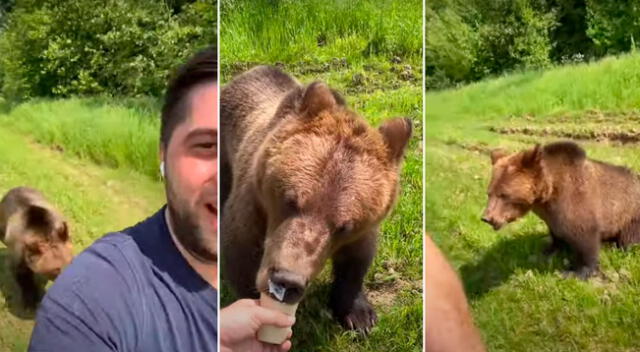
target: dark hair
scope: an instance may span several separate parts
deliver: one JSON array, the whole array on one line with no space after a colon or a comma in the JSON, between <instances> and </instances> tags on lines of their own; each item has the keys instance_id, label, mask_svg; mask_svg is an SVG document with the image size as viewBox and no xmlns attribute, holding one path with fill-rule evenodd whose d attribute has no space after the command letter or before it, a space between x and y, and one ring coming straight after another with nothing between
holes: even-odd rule
<instances>
[{"instance_id":1,"label":"dark hair","mask_svg":"<svg viewBox=\"0 0 640 352\"><path fill-rule=\"evenodd\" d=\"M218 75L217 68L217 52L214 47L208 47L195 55L185 64L180 67L171 80L166 91L161 117L160 143L166 148L168 145L172 134L175 129L186 117L189 107L184 99L193 87L199 84L207 82L217 82Z\"/></svg>"}]
</instances>

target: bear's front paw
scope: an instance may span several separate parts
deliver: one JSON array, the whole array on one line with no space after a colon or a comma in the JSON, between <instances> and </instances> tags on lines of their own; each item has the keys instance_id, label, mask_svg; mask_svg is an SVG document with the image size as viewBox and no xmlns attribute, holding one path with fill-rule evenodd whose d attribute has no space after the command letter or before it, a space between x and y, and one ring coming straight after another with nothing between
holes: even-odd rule
<instances>
[{"instance_id":1,"label":"bear's front paw","mask_svg":"<svg viewBox=\"0 0 640 352\"><path fill-rule=\"evenodd\" d=\"M549 257L554 255L559 251L559 247L558 245L554 243L550 243L542 250L543 255Z\"/></svg>"},{"instance_id":2,"label":"bear's front paw","mask_svg":"<svg viewBox=\"0 0 640 352\"><path fill-rule=\"evenodd\" d=\"M585 281L591 277L598 273L599 269L596 267L582 266L578 268L571 270L565 270L562 275L564 279L573 278L579 279Z\"/></svg>"},{"instance_id":3,"label":"bear's front paw","mask_svg":"<svg viewBox=\"0 0 640 352\"><path fill-rule=\"evenodd\" d=\"M360 295L354 300L353 305L342 314L338 314L338 319L345 329L354 330L368 334L377 322L377 316L373 308L361 292Z\"/></svg>"}]
</instances>

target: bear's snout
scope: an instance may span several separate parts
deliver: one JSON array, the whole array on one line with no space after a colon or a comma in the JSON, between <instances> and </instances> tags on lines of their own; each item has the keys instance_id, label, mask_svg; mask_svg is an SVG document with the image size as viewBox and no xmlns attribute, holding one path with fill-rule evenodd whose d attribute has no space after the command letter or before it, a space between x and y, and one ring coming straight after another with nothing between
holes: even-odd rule
<instances>
[{"instance_id":1,"label":"bear's snout","mask_svg":"<svg viewBox=\"0 0 640 352\"><path fill-rule=\"evenodd\" d=\"M300 301L304 293L306 285L306 280L299 274L286 270L273 270L269 276L270 286L272 285L277 289L284 290L283 296L281 301L288 304L296 303Z\"/></svg>"},{"instance_id":2,"label":"bear's snout","mask_svg":"<svg viewBox=\"0 0 640 352\"><path fill-rule=\"evenodd\" d=\"M496 231L498 231L504 224L504 222L499 221L494 217L488 214L488 211L485 211L481 219L484 222L492 226L492 228Z\"/></svg>"}]
</instances>

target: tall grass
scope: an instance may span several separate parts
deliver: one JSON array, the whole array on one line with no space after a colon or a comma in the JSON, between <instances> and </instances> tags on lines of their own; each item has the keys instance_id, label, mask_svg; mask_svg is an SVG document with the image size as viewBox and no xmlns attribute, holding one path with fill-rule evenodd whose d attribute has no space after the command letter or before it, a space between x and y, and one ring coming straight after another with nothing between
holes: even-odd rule
<instances>
[{"instance_id":1,"label":"tall grass","mask_svg":"<svg viewBox=\"0 0 640 352\"><path fill-rule=\"evenodd\" d=\"M426 98L428 121L439 120L454 122L461 120L479 120L526 114L537 116L561 114L567 112L596 108L617 111L640 107L640 54L630 54L617 57L610 57L597 62L564 66L546 71L536 71L510 75L473 84L460 89L428 93Z\"/></svg>"},{"instance_id":2,"label":"tall grass","mask_svg":"<svg viewBox=\"0 0 640 352\"><path fill-rule=\"evenodd\" d=\"M281 62L322 61L336 57L357 60L371 56L383 56L420 57L422 48L421 31L421 0L398 1L384 0L357 0L351 1L337 0L279 1L262 0L250 1L222 1L221 14L221 55L225 62Z\"/></svg>"},{"instance_id":3,"label":"tall grass","mask_svg":"<svg viewBox=\"0 0 640 352\"><path fill-rule=\"evenodd\" d=\"M35 100L17 106L6 115L0 117L1 124L14 128L23 133L32 136L38 142L51 146L56 149L109 167L131 169L154 179L158 179L158 146L160 113L154 100L125 100L115 101L104 98L73 98L65 100Z\"/></svg>"}]
</instances>

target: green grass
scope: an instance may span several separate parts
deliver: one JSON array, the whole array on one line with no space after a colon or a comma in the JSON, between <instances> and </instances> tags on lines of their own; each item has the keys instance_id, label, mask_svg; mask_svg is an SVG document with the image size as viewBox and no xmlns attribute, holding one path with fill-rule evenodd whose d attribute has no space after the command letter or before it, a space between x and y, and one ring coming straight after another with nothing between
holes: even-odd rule
<instances>
[{"instance_id":1,"label":"green grass","mask_svg":"<svg viewBox=\"0 0 640 352\"><path fill-rule=\"evenodd\" d=\"M99 98L72 98L63 100L35 100L17 106L6 115L0 117L0 121L3 126L9 126L22 133L33 136L37 142L53 147L68 154L113 168L133 170L148 176L152 179L158 180L158 144L160 120L160 114L156 101L150 98L145 99Z\"/></svg>"},{"instance_id":2,"label":"green grass","mask_svg":"<svg viewBox=\"0 0 640 352\"><path fill-rule=\"evenodd\" d=\"M277 64L305 84L319 79L344 94L349 106L377 127L385 119L399 116L410 117L414 123L414 134L409 146L402 173L402 192L394 211L382 225L376 259L365 281L365 291L377 310L380 321L367 338L345 331L332 318L326 304L330 285L330 263L311 286L297 313L297 322L293 330L293 351L422 351L422 113L421 38L422 10L420 1L310 1L255 2L227 1L222 3L220 41L222 83L227 82L235 75L258 64ZM223 282L221 299L223 307L235 299Z\"/></svg>"},{"instance_id":3,"label":"green grass","mask_svg":"<svg viewBox=\"0 0 640 352\"><path fill-rule=\"evenodd\" d=\"M416 0L405 1L389 0L376 1L370 0L345 1L341 0L274 1L265 0L251 1L232 1L222 1L221 32L225 32L221 41L221 56L227 64L249 61L266 62L264 61L300 62L314 61L327 62L332 58L346 58L350 61L366 61L373 56L396 56L421 58L422 41L420 28L422 13L421 2Z\"/></svg>"},{"instance_id":4,"label":"green grass","mask_svg":"<svg viewBox=\"0 0 640 352\"><path fill-rule=\"evenodd\" d=\"M148 178L133 170L124 168L115 169L101 166L50 147L35 143L35 139L6 127L7 116L0 115L3 125L0 130L0 195L12 188L24 184L41 190L50 201L68 218L70 225L70 233L74 247L74 252L78 253L104 234L131 226L156 211L164 202L164 194L161 184ZM0 351L25 351L33 328L33 316L22 310L17 290L4 263L7 254L4 246L0 245ZM74 114L77 101L55 101L49 103L27 104L25 108L38 106L39 111L54 111L60 116L64 116L64 106L71 106L69 114ZM94 107L92 117L99 119L104 108ZM23 109L19 107L10 116L14 116Z\"/></svg>"},{"instance_id":5,"label":"green grass","mask_svg":"<svg viewBox=\"0 0 640 352\"><path fill-rule=\"evenodd\" d=\"M477 83L459 89L428 93L426 97L426 206L425 211L426 227L460 273L471 304L474 316L490 351L639 351L640 332L632 327L640 324L640 247L624 252L605 245L600 254L601 268L606 278L595 278L585 282L560 277L570 256L566 252L549 259L540 254L548 241L546 224L531 214L497 232L479 220L486 203L486 190L491 172L488 150L502 146L513 152L558 139L574 139L586 149L589 157L629 167L640 173L640 146L636 138L640 120L640 55L607 58L596 63L562 67L546 71L517 74Z\"/></svg>"}]
</instances>

